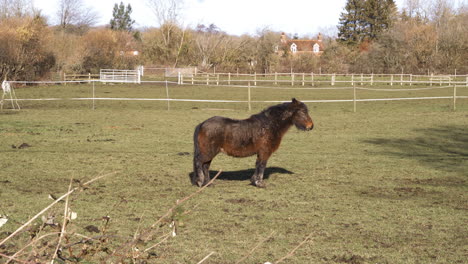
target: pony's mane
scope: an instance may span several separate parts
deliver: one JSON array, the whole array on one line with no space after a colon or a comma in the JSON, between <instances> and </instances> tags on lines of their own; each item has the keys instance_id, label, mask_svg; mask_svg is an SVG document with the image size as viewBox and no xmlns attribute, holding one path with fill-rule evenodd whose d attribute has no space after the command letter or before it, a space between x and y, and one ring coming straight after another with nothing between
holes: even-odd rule
<instances>
[{"instance_id":1,"label":"pony's mane","mask_svg":"<svg viewBox=\"0 0 468 264\"><path fill-rule=\"evenodd\" d=\"M292 103L290 102L280 104L271 106L263 110L258 114L260 114L268 116L273 115L273 116L280 115L286 111L288 110L288 106Z\"/></svg>"}]
</instances>

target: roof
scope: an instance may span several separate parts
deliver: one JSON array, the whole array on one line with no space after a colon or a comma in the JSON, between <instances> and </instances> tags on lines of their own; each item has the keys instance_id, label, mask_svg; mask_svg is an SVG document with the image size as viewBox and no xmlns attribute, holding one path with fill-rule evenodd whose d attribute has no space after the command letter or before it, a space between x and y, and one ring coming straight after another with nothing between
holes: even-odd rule
<instances>
[{"instance_id":1,"label":"roof","mask_svg":"<svg viewBox=\"0 0 468 264\"><path fill-rule=\"evenodd\" d=\"M308 51L312 52L313 50L313 46L316 44L318 44L321 52L322 51L324 50L324 46L322 42L323 41L313 40L308 40L290 39L292 40L287 40L284 44L290 47L293 43L297 45L297 51L299 52L304 51Z\"/></svg>"}]
</instances>

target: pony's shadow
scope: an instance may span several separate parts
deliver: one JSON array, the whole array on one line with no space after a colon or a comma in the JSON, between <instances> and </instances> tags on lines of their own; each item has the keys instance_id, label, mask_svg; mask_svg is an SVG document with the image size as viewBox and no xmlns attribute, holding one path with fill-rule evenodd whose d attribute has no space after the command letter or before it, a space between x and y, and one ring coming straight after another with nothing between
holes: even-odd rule
<instances>
[{"instance_id":1,"label":"pony's shadow","mask_svg":"<svg viewBox=\"0 0 468 264\"><path fill-rule=\"evenodd\" d=\"M250 180L251 176L255 173L255 169L251 168L251 169L232 171L222 171L222 172L217 179L221 180L234 181L243 181ZM294 172L288 170L283 168L277 167L266 167L264 173L264 179L268 179L269 178L271 174L279 173L282 174L294 174ZM210 178L213 178L218 172L219 171L210 171ZM189 172L189 177L192 178L194 174L192 171L190 174Z\"/></svg>"}]
</instances>

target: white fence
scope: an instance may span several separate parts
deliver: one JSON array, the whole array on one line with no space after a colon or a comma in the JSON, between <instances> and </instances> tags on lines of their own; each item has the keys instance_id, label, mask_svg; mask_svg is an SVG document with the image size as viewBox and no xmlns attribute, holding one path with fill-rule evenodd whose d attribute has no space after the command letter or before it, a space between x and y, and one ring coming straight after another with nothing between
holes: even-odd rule
<instances>
[{"instance_id":1,"label":"white fence","mask_svg":"<svg viewBox=\"0 0 468 264\"><path fill-rule=\"evenodd\" d=\"M439 99L446 100L456 110L457 99L468 99L467 92L468 87L467 84L447 86L441 86L409 87L408 83L406 87L402 87L386 88L382 85L374 87L368 86L338 86L304 87L297 85L295 87L281 86L225 85L214 85L206 86L205 84L193 85L186 83L184 86L179 83L166 81L141 81L141 85L145 85L151 89L163 89L165 96L157 97L142 98L134 97L124 97L132 93L108 97L96 96L96 90L99 91L98 87L95 91L95 83L101 81L91 81L92 89L92 94L88 97L71 96L66 98L22 98L17 100L22 101L92 101L93 105L93 109L96 102L101 101L163 101L167 102L167 108L170 109L170 102L219 103L245 103L250 111L252 103L271 103L284 102L280 100L266 100L258 98L258 92L256 98L251 98L254 90L307 90L312 92L322 90L336 90L337 94L344 94L340 91L347 90L353 91L347 96L340 96L337 98L328 92L326 93L333 97L310 100L307 96L301 97L301 101L312 103L328 103L353 102L353 110L356 111L356 106L358 102L398 101L429 100ZM239 99L227 98L205 99L195 95L195 98L190 98L189 94L193 94L191 87L200 87L203 89L212 89L219 86L217 89L238 89L238 95L245 93L245 96L235 96ZM387 98L377 98L368 96L361 98L361 91L388 92L404 92L405 96L398 97L394 96L390 96ZM425 93L418 96L412 96L413 92L426 90L441 91L434 93ZM181 89L185 88L189 89L187 93L180 93ZM38 82L11 82L12 84L17 83L40 83ZM179 94L174 96L170 86L175 87L174 93ZM44 82L48 84L53 84L53 82ZM57 82L57 84L63 84L63 82Z\"/></svg>"},{"instance_id":2,"label":"white fence","mask_svg":"<svg viewBox=\"0 0 468 264\"><path fill-rule=\"evenodd\" d=\"M275 85L306 86L314 86L329 85L333 86L344 85L372 85L387 85L392 86L396 85L405 86L420 85L437 86L468 85L468 75L432 75L394 74L329 74L303 73L296 73L248 74L226 73L202 73L185 75L181 72L179 77L179 83L184 84L229 85L241 84L245 85L250 84L257 87L258 83Z\"/></svg>"},{"instance_id":3,"label":"white fence","mask_svg":"<svg viewBox=\"0 0 468 264\"><path fill-rule=\"evenodd\" d=\"M139 70L127 70L107 69L101 69L100 72L100 82L107 83L113 82L122 83L136 83L140 84L141 82L141 74Z\"/></svg>"}]
</instances>

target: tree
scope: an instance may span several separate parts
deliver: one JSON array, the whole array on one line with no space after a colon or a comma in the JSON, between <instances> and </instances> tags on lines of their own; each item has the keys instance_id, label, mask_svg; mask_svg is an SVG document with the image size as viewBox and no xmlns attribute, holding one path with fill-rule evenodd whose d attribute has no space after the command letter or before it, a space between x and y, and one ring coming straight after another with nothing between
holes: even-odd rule
<instances>
[{"instance_id":1,"label":"tree","mask_svg":"<svg viewBox=\"0 0 468 264\"><path fill-rule=\"evenodd\" d=\"M198 53L201 58L199 64L202 68L206 69L210 68L212 64L215 59L215 55L217 50L221 43L227 39L227 35L223 32L214 24L210 24L208 27L202 24L199 24L196 29L195 41Z\"/></svg>"},{"instance_id":2,"label":"tree","mask_svg":"<svg viewBox=\"0 0 468 264\"><path fill-rule=\"evenodd\" d=\"M353 45L359 44L365 40L371 41L377 39L380 34L391 26L393 20L396 16L396 6L394 0L348 0L345 7L345 12L341 13L338 29L339 29L338 38L340 42Z\"/></svg>"},{"instance_id":3,"label":"tree","mask_svg":"<svg viewBox=\"0 0 468 264\"><path fill-rule=\"evenodd\" d=\"M0 75L2 79L7 75L9 80L26 80L30 81L39 79L46 75L55 64L55 58L50 50L49 40L50 38L50 32L44 18L39 16L34 17L18 18L11 18L0 20Z\"/></svg>"},{"instance_id":4,"label":"tree","mask_svg":"<svg viewBox=\"0 0 468 264\"><path fill-rule=\"evenodd\" d=\"M22 17L33 16L36 11L34 9L33 5L32 0L0 0L0 19L3 19L15 17Z\"/></svg>"},{"instance_id":5,"label":"tree","mask_svg":"<svg viewBox=\"0 0 468 264\"><path fill-rule=\"evenodd\" d=\"M110 26L112 30L132 31L135 20L131 19L132 8L130 4L128 4L126 8L122 1L120 5L116 4L114 5L113 12L113 17L110 22Z\"/></svg>"},{"instance_id":6,"label":"tree","mask_svg":"<svg viewBox=\"0 0 468 264\"><path fill-rule=\"evenodd\" d=\"M162 51L162 54L168 61L171 60L174 67L178 64L181 53L186 42L186 28L184 29L179 23L179 17L181 6L184 0L147 0L147 4L151 9L155 16L159 25L160 35L162 38L162 46L159 47L159 51Z\"/></svg>"},{"instance_id":7,"label":"tree","mask_svg":"<svg viewBox=\"0 0 468 264\"><path fill-rule=\"evenodd\" d=\"M57 12L58 22L61 28L68 30L73 30L77 28L86 28L90 27L96 23L98 19L97 12L90 7L86 7L83 2L83 0L59 0L59 6Z\"/></svg>"}]
</instances>

